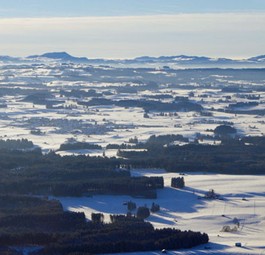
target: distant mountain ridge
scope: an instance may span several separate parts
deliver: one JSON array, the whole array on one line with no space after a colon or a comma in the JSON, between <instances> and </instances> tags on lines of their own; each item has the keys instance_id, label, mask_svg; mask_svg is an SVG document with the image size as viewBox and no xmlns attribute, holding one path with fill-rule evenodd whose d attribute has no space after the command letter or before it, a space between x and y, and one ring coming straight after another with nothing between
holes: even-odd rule
<instances>
[{"instance_id":1,"label":"distant mountain ridge","mask_svg":"<svg viewBox=\"0 0 265 255\"><path fill-rule=\"evenodd\" d=\"M138 57L132 60L135 60L133 61L146 62L164 62L179 63L177 62L185 63L183 62L190 63L204 63L211 62L209 63L216 62L228 63L235 62L239 62L236 60L225 58L218 58L216 59L203 56L194 56L182 55L178 55L176 56L168 56L152 57L146 56L142 57Z\"/></svg>"},{"instance_id":2,"label":"distant mountain ridge","mask_svg":"<svg viewBox=\"0 0 265 255\"><path fill-rule=\"evenodd\" d=\"M51 59L64 61L71 62L88 62L88 58L84 57L75 57L71 55L66 52L52 52L48 53L45 53L41 55L36 55L28 56L27 59L45 58Z\"/></svg>"},{"instance_id":3,"label":"distant mountain ridge","mask_svg":"<svg viewBox=\"0 0 265 255\"><path fill-rule=\"evenodd\" d=\"M264 62L265 62L265 55L261 55L259 56L253 57L248 59L249 61Z\"/></svg>"},{"instance_id":4,"label":"distant mountain ridge","mask_svg":"<svg viewBox=\"0 0 265 255\"><path fill-rule=\"evenodd\" d=\"M21 59L19 58L7 56L0 56L0 61L5 62L19 61Z\"/></svg>"},{"instance_id":5,"label":"distant mountain ridge","mask_svg":"<svg viewBox=\"0 0 265 255\"><path fill-rule=\"evenodd\" d=\"M190 56L186 55L168 56L162 56L158 57L146 56L137 57L133 59L89 59L85 57L77 57L73 56L66 52L49 52L41 55L32 55L25 58L20 58L5 56L0 56L0 61L5 63L6 62L34 62L39 61L41 62L46 60L63 62L82 63L103 65L110 64L161 64L167 66L167 65L186 66L208 66L212 67L217 66L223 67L228 66L248 66L253 67L260 66L265 67L265 55L262 55L240 60L225 58L213 58L202 56Z\"/></svg>"}]
</instances>

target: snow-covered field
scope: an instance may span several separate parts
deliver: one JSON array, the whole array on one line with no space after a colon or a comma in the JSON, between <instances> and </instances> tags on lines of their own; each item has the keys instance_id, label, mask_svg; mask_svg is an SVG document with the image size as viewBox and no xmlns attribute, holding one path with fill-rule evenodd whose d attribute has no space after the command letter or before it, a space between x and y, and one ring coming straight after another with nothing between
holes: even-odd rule
<instances>
[{"instance_id":1,"label":"snow-covered field","mask_svg":"<svg viewBox=\"0 0 265 255\"><path fill-rule=\"evenodd\" d=\"M0 64L0 139L19 139L26 138L42 148L43 152L57 149L69 139L101 145L103 150L59 151L61 155L81 154L115 156L118 150L105 150L106 145L113 143L117 144L128 143L130 139L137 137L138 141L145 141L152 135L180 134L192 141L202 135L211 137L198 141L202 143L219 144L213 136L213 130L219 125L228 123L237 129L237 135L265 135L264 111L265 107L265 76L263 70L202 70L183 70L148 68L94 66L83 64L63 63L36 63L32 64L18 65ZM148 175L163 176L165 180L165 188L158 191L158 197L155 201L124 196L99 196L80 198L60 198L66 210L77 211L84 211L89 220L91 212L104 212L106 222L109 214L118 214L127 212L124 202L132 200L139 206L150 206L154 202L160 205L162 211L147 218L156 228L172 227L184 230L189 229L208 233L210 237L210 244L187 251L170 252L176 254L265 254L265 176L240 176L192 174L185 174L186 189L180 190L169 187L171 178L179 175L156 170L134 170L133 175ZM153 110L145 112L144 107L123 107L115 105L85 105L93 98L98 98L115 101L120 100L145 100L175 103L175 98L201 105L204 110L195 112L181 109L176 112L168 110L163 112ZM39 93L48 93L48 99L43 103L23 99ZM221 196L222 200L211 200L201 199L209 189L213 189ZM236 232L222 232L223 226L238 227ZM48 100L56 101L54 105L46 107ZM234 247L237 242L241 243L243 247ZM93 95L86 96L91 89ZM239 108L243 112L236 112Z\"/></svg>"},{"instance_id":2,"label":"snow-covered field","mask_svg":"<svg viewBox=\"0 0 265 255\"><path fill-rule=\"evenodd\" d=\"M125 143L136 135L139 141L144 141L152 135L175 134L181 134L193 141L199 134L212 136L215 128L220 124L231 123L237 130L239 135L265 135L265 123L262 117L262 112L265 105L265 93L263 89L265 76L260 72L253 74L253 71L226 71L222 70L202 71L191 70L187 73L169 69L157 70L156 68L148 70L140 69L117 69L109 67L97 66L51 63L40 63L32 65L0 65L0 130L2 139L16 139L27 138L46 151L58 149L60 145L71 138L81 141L99 144L104 147L110 143ZM102 104L85 107L77 102L87 102L94 97L109 100L156 100L162 102L173 102L175 97L182 98L188 98L190 102L200 104L208 115L182 110L175 112L169 110L164 112L156 111L148 111L148 118L144 117L145 109L136 107L123 107ZM23 101L26 97L39 93L47 93L56 103L54 108L47 108L45 103L39 104L32 101ZM243 102L242 113L238 114L223 111L231 105ZM95 95L84 97L77 94L71 94L71 90L86 92L93 90ZM229 85L237 89L230 91L223 91L222 88ZM41 135L31 134L32 129L40 131ZM213 139L205 139L203 143L214 143ZM261 111L261 113L255 113L247 114L248 111Z\"/></svg>"},{"instance_id":3,"label":"snow-covered field","mask_svg":"<svg viewBox=\"0 0 265 255\"><path fill-rule=\"evenodd\" d=\"M162 170L133 170L132 174L137 176L141 175L152 176L164 176L165 188L158 191L158 198L154 200L134 198L126 196L108 196L100 195L91 197L75 198L60 198L65 210L80 212L84 212L89 220L92 212L99 212L103 213L105 217L105 222L109 220L108 214L124 214L128 211L123 203L130 200L134 202L139 206L151 206L152 202L159 204L161 209L158 213L151 214L151 216L146 220L151 222L155 228L166 228L164 227L177 228L183 230L191 230L204 232L208 234L210 238L209 244L188 250L169 252L169 254L265 254L265 176L247 176L208 174L199 173L193 174L186 173L184 176L186 187L182 190L175 189L170 187L170 182L172 177L178 177L179 175L175 173L167 173ZM209 189L214 189L214 191L220 195L220 199L206 199L202 198ZM233 232L222 232L223 226L228 226L232 228L236 227L237 230ZM241 243L242 247L236 247L234 243ZM143 254L160 254L157 251Z\"/></svg>"},{"instance_id":4,"label":"snow-covered field","mask_svg":"<svg viewBox=\"0 0 265 255\"><path fill-rule=\"evenodd\" d=\"M201 116L194 112L179 112L177 116L159 116L155 113L149 113L150 118L143 118L144 112L141 108L129 108L113 107L111 108L102 106L96 110L92 116L88 109L85 113L83 109L76 110L74 117L59 110L54 110L46 109L40 106L34 106L21 102L17 103L11 103L7 109L0 109L0 128L1 134L0 138L9 139L19 139L26 138L32 141L37 145L46 150L57 150L61 144L66 142L70 138L75 138L76 140L99 144L103 147L110 143L115 143L119 144L128 142L132 138L137 137L139 141L144 141L152 135L179 134L189 138L191 142L195 139L197 134L210 135L214 134L206 130L214 130L221 122L232 122L240 135L260 135L265 134L265 126L263 121L255 115L251 115L243 114L237 117L233 114L221 112L214 112L212 117L207 117ZM43 135L35 135L30 132L35 129L39 129ZM214 140L209 140L210 144Z\"/></svg>"}]
</instances>

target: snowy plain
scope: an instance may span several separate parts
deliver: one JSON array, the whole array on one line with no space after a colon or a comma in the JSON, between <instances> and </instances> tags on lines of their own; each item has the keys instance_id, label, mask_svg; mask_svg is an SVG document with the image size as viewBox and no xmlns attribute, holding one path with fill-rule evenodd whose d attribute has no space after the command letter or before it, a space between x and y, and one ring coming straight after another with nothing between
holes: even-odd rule
<instances>
[{"instance_id":1,"label":"snowy plain","mask_svg":"<svg viewBox=\"0 0 265 255\"><path fill-rule=\"evenodd\" d=\"M133 201L139 206L146 206L150 208L153 202L160 205L161 210L157 213L152 214L146 220L152 223L155 228L165 228L169 227L184 230L190 230L204 232L208 234L210 239L209 244L196 247L190 250L172 251L168 251L169 254L264 254L265 252L265 176L247 176L195 173L185 173L184 177L186 187L182 190L170 187L170 182L172 177L179 177L178 173L167 173L162 170L156 169L136 169L131 172L136 176L164 176L165 188L158 191L158 195L157 199L146 199L134 198L127 196L111 196L99 195L91 197L73 198L59 198L65 210L85 213L87 219L91 219L91 213L99 212L104 214L105 221L108 222L110 214L127 214L127 208L123 204L128 201ZM213 188L215 192L220 195L220 199L207 199L203 198L206 192ZM233 232L222 232L224 226L228 226L233 229L236 225L237 231ZM134 254L162 254L159 252L146 252L144 253L131 253ZM235 243L241 243L242 247L236 247Z\"/></svg>"},{"instance_id":2,"label":"snowy plain","mask_svg":"<svg viewBox=\"0 0 265 255\"><path fill-rule=\"evenodd\" d=\"M246 74L238 70L195 70L156 69L155 65L152 69L142 69L118 68L81 64L44 62L24 65L0 65L0 83L1 91L7 91L7 95L3 94L0 103L7 106L0 109L0 129L2 139L16 139L27 138L46 151L58 149L60 145L70 138L85 142L96 143L104 147L110 143L125 143L136 135L139 141L146 141L151 135L180 134L193 141L198 134L207 135L214 135L208 130L213 130L222 123L232 123L237 130L239 135L265 135L265 123L261 115L247 112L256 111L263 111L265 104L265 93L262 89L265 78L261 71L248 70ZM187 111L178 111L176 115L169 111L163 115L156 111L149 111L148 118L144 117L145 109L136 107L121 107L113 105L98 105L85 107L78 102L87 102L92 98L67 96L62 91L68 93L73 90L86 91L93 90L107 100L156 100L155 97L164 96L171 96L171 97L157 100L162 102L172 101L176 97L188 98L191 102L200 104L209 115L203 115L197 112ZM32 95L38 93L47 93L59 103L53 108L47 108L45 104L39 104L23 100L28 95ZM256 102L258 104L242 107L243 112L239 114L225 111L231 104ZM228 86L239 89L239 91L221 91ZM43 135L35 135L30 132L35 129L40 130ZM213 143L212 139L203 142ZM155 87L147 85L151 82Z\"/></svg>"},{"instance_id":3,"label":"snowy plain","mask_svg":"<svg viewBox=\"0 0 265 255\"><path fill-rule=\"evenodd\" d=\"M260 136L265 134L264 116L257 114L236 114L222 111L232 104L239 102L245 103L252 101L239 96L259 96L258 105L246 107L245 111L263 110L265 106L265 91L252 89L264 86L265 78L256 78L251 72L246 79L238 79L229 74L224 74L222 70L210 75L206 72L205 76L197 78L186 77L174 70L156 70L155 66L149 71L133 70L134 76L126 76L128 71L126 68L116 74L116 69L109 67L93 67L89 65L48 63L36 64L32 65L0 66L0 85L2 90L7 90L10 94L1 96L1 103L8 105L0 109L0 139L16 139L27 138L42 148L43 152L55 150L70 139L102 145L102 150L59 151L60 155L84 154L94 156L105 155L109 157L116 156L117 150L104 150L105 146L111 143L121 144L128 143L129 139L137 137L140 142L145 141L152 135L181 134L192 142L198 134L213 135L213 130L222 123L232 123L240 135L256 135ZM157 228L171 227L186 230L206 232L210 238L210 243L190 250L167 252L171 254L265 254L265 176L241 176L197 173L184 175L186 186L182 191L170 187L170 179L179 175L175 173L167 173L162 170L132 170L132 175L163 176L165 181L165 188L158 191L158 197L155 201L124 196L98 196L78 198L60 198L65 210L84 212L89 220L92 212L102 212L107 222L110 214L126 214L127 210L123 203L132 199L139 206L150 206L154 202L160 205L161 211L152 215L147 219ZM201 104L206 112L210 112L211 116L205 116L195 112L179 111L175 116L168 112L164 115L151 111L148 118L143 117L145 112L142 108L122 107L111 105L103 105L84 107L78 104L78 99L87 102L90 98L75 98L60 95L61 89L68 92L74 89L86 91L93 89L98 93L109 92L103 97L112 100L142 99L166 94L175 97L190 97L190 91L194 94L190 101ZM22 101L26 95L44 91L51 93L55 99L61 101L60 108L51 110L44 105ZM210 189L214 189L222 199L208 200L201 198ZM225 86L241 87L242 93L220 90ZM150 80L155 80L158 85L155 89L142 89ZM223 226L238 227L236 232L222 232ZM135 92L116 92L124 87L140 89ZM213 139L204 139L201 143L219 144ZM35 135L30 132L35 129L41 131L41 135ZM237 242L241 243L243 247L234 247ZM132 254L161 254L154 252ZM194 70L194 75L198 75L198 70ZM143 85L136 80L144 80ZM235 217L239 223L239 227L235 222ZM102 72L100 76L95 75Z\"/></svg>"}]
</instances>

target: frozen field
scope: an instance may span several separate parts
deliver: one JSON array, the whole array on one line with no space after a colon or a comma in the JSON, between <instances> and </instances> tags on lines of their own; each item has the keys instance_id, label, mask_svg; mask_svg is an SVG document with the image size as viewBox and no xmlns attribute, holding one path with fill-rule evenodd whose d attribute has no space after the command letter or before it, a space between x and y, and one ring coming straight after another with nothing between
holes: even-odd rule
<instances>
[{"instance_id":1,"label":"frozen field","mask_svg":"<svg viewBox=\"0 0 265 255\"><path fill-rule=\"evenodd\" d=\"M210 239L209 244L188 251L168 252L170 254L265 254L265 176L237 176L233 175L205 174L201 173L195 174L187 174L184 176L186 187L182 190L175 189L170 187L171 178L178 176L178 174L166 173L161 170L134 170L133 175L163 176L165 181L165 188L162 190L158 190L158 198L154 200L132 198L127 196L98 196L78 198L59 198L66 210L84 212L89 220L92 212L100 212L104 214L106 222L109 214L125 214L128 210L122 203L131 200L139 206L151 206L152 202L159 204L161 209L158 213L153 214L147 219L157 228L173 227L183 230L191 230L204 232L208 234ZM213 189L220 195L220 199L216 200L198 198L203 196L209 189ZM228 226L231 228L237 227L237 230L233 232L222 232L223 226ZM239 241L243 247L234 247ZM143 254L160 254L156 252Z\"/></svg>"},{"instance_id":2,"label":"frozen field","mask_svg":"<svg viewBox=\"0 0 265 255\"><path fill-rule=\"evenodd\" d=\"M198 139L198 143L219 144L220 140L214 136L213 130L218 126L224 124L232 126L237 130L237 136L263 136L265 132L265 88L265 73L263 69L178 69L153 65L139 68L131 66L114 66L50 62L41 62L18 64L0 64L0 139L19 139L26 138L42 148L44 153L52 150L56 151L62 144L71 141L85 142L100 145L102 149L92 150L72 150L56 152L62 155L86 155L114 157L118 149L106 149L107 144L128 144L130 140L136 137L139 142L143 142L153 135L179 134L193 142ZM105 221L109 220L108 214L126 214L127 208L122 204L130 200L136 202L137 206L150 206L154 202L160 205L161 210L147 219L157 228L172 227L180 229L206 232L210 238L210 244L187 251L169 252L173 254L265 254L265 176L206 175L202 173L185 175L186 189L178 190L170 187L171 178L179 175L157 170L133 170L132 175L164 176L165 188L159 191L157 200L138 199L125 196L99 196L79 198L60 198L65 210L83 211L89 219L92 212L102 212L105 216ZM221 199L211 200L202 198L209 189L214 189ZM222 232L223 227L237 230L233 232ZM241 243L243 247L235 247L235 243Z\"/></svg>"},{"instance_id":3,"label":"frozen field","mask_svg":"<svg viewBox=\"0 0 265 255\"><path fill-rule=\"evenodd\" d=\"M265 76L262 70L250 69L246 70L242 69L235 70L231 69L197 69L177 70L168 68L164 69L150 68L119 68L67 63L45 63L18 65L0 65L0 72L0 123L1 139L16 139L27 138L46 151L57 149L70 138L80 141L99 144L103 147L111 143L128 143L129 139L137 137L139 141L144 141L152 135L175 134L180 134L188 138L192 141L200 135L213 137L213 131L218 125L225 124L233 125L237 130L238 135L265 135L265 123L263 119L265 106L265 95L264 86ZM175 105L183 102L197 105L198 110L182 108L171 110ZM166 109L156 108L156 104L170 104ZM150 111L145 108L143 102L153 103ZM203 143L214 143L213 138L204 139ZM124 107L118 103L122 102L127 102Z\"/></svg>"}]
</instances>

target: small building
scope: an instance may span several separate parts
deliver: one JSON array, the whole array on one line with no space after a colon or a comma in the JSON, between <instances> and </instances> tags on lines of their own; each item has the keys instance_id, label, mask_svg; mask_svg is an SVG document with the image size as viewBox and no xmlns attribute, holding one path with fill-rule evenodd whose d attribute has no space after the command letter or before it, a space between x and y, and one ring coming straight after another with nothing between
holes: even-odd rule
<instances>
[{"instance_id":1,"label":"small building","mask_svg":"<svg viewBox=\"0 0 265 255\"><path fill-rule=\"evenodd\" d=\"M237 226L231 227L227 225L225 227L224 225L221 231L222 232L234 232L238 231L238 227Z\"/></svg>"},{"instance_id":2,"label":"small building","mask_svg":"<svg viewBox=\"0 0 265 255\"><path fill-rule=\"evenodd\" d=\"M211 189L205 194L205 198L208 199L215 199L219 198L219 194L218 196L213 189Z\"/></svg>"}]
</instances>

